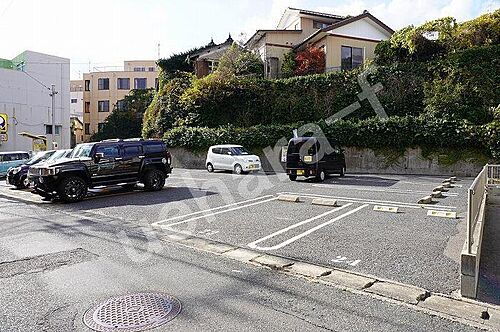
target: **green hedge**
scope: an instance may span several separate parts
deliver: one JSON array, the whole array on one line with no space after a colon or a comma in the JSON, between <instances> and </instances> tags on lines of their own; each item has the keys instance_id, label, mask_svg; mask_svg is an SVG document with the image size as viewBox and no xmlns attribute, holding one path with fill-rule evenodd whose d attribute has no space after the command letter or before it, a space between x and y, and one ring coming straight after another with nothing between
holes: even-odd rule
<instances>
[{"instance_id":1,"label":"green hedge","mask_svg":"<svg viewBox=\"0 0 500 332\"><path fill-rule=\"evenodd\" d=\"M343 120L328 124L321 122L317 123L330 142L345 146L365 147L375 149L393 149L400 150L410 147L421 147L430 151L444 149L475 149L482 152L489 157L500 158L500 121L496 121L486 125L473 125L465 120L450 120L431 118L424 116L415 117L407 116L405 117L392 117L387 120L382 120L375 118L364 120ZM292 130L300 127L301 123L282 125L261 125L243 128L224 126L216 128L200 127L178 127L166 132L164 138L169 146L186 148L195 151L205 150L210 146L216 144L232 143L239 144L252 148L274 147L281 138L290 139L292 135Z\"/></svg>"},{"instance_id":2,"label":"green hedge","mask_svg":"<svg viewBox=\"0 0 500 332\"><path fill-rule=\"evenodd\" d=\"M188 126L213 127L229 124L239 127L246 127L261 124L285 124L289 123L319 121L326 118L358 100L357 95L361 90L358 81L359 71L353 71L332 73L276 80L250 79L234 77L228 78L212 75L199 80L188 74L163 81L155 103L147 113L143 132L145 137L160 136L167 130L180 125ZM487 47L475 48L452 54L440 60L428 62L416 62L396 63L390 66L373 67L368 79L372 84L381 83L384 87L377 95L389 116L417 116L430 113L438 117L465 119L476 124L487 124L492 118L489 108L497 106L500 102L499 86L500 70L500 45ZM352 114L349 119L366 119L375 115L368 101L364 100L360 109Z\"/></svg>"}]
</instances>

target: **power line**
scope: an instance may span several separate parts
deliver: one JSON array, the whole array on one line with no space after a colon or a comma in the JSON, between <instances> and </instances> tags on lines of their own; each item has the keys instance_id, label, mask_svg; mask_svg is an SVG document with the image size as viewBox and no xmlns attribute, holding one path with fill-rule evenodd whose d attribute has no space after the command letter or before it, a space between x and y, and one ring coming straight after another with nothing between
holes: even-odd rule
<instances>
[{"instance_id":1,"label":"power line","mask_svg":"<svg viewBox=\"0 0 500 332\"><path fill-rule=\"evenodd\" d=\"M34 77L32 76L27 72L23 70L22 72L24 73L31 78L37 82L41 85L45 87L46 89L51 90L51 88L50 88L40 81Z\"/></svg>"}]
</instances>

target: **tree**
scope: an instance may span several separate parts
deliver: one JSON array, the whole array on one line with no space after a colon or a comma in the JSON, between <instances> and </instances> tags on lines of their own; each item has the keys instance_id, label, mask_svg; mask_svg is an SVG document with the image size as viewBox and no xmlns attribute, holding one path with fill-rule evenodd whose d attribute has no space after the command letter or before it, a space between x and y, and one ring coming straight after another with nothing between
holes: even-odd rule
<instances>
[{"instance_id":1,"label":"tree","mask_svg":"<svg viewBox=\"0 0 500 332\"><path fill-rule=\"evenodd\" d=\"M109 115L101 129L91 137L91 141L99 141L107 139L120 138L134 138L141 137L141 134L143 118L144 113L152 101L154 94L154 89L149 89L145 90L132 90L123 100L119 109L117 104L115 106L113 112Z\"/></svg>"},{"instance_id":2,"label":"tree","mask_svg":"<svg viewBox=\"0 0 500 332\"><path fill-rule=\"evenodd\" d=\"M293 77L297 68L296 57L296 53L293 51L289 51L291 52L286 53L284 57L281 70L282 74L283 77L286 78Z\"/></svg>"},{"instance_id":3,"label":"tree","mask_svg":"<svg viewBox=\"0 0 500 332\"><path fill-rule=\"evenodd\" d=\"M326 65L326 58L325 53L321 49L314 47L309 47L304 50L297 53L296 59L297 67L294 73L299 76L314 74L324 73Z\"/></svg>"},{"instance_id":4,"label":"tree","mask_svg":"<svg viewBox=\"0 0 500 332\"><path fill-rule=\"evenodd\" d=\"M221 75L226 77L235 76L247 76L251 75L259 77L262 77L264 73L264 67L262 60L258 56L235 43L233 43L219 60L219 64L216 72Z\"/></svg>"}]
</instances>

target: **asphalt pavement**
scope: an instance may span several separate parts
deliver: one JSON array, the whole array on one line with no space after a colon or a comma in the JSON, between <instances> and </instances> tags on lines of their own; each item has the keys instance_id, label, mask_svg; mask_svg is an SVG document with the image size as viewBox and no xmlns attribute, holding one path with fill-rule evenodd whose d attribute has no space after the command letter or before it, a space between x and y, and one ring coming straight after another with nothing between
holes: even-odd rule
<instances>
[{"instance_id":1,"label":"asphalt pavement","mask_svg":"<svg viewBox=\"0 0 500 332\"><path fill-rule=\"evenodd\" d=\"M182 303L182 311L177 317L157 330L196 331L253 331L257 330L334 331L473 331L472 327L411 309L405 306L347 292L299 278L292 277L162 241L146 228L114 219L101 220L82 216L76 216L55 206L29 204L11 199L0 198L0 276L1 280L0 295L0 331L88 331L81 319L87 309L110 297L138 292L163 292L175 297ZM17 273L5 274L1 267L7 265Z\"/></svg>"},{"instance_id":2,"label":"asphalt pavement","mask_svg":"<svg viewBox=\"0 0 500 332\"><path fill-rule=\"evenodd\" d=\"M120 188L93 191L85 201L74 204L46 202L28 192L0 186L0 277L4 286L0 288L0 301L10 304L0 309L0 331L25 330L87 330L82 322L83 313L98 302L112 296L145 291L164 292L178 298L184 304L181 314L166 325L165 329L188 330L261 330L406 331L459 331L472 330L468 326L411 309L406 306L356 294L227 259L160 240L163 229L192 235L325 266L335 267L397 281L448 294L455 294L459 286L459 255L465 234L466 189L473 179L461 179L430 206L417 204L418 199L429 194L445 178L420 176L358 175L331 178L322 184L309 181L291 182L281 174L236 175L176 169L162 192L125 191ZM335 198L337 207L311 205L312 198ZM283 202L277 199L281 193L296 194L302 198L300 203ZM457 220L427 215L432 210L458 213ZM398 213L376 212L374 206L398 207Z\"/></svg>"}]
</instances>

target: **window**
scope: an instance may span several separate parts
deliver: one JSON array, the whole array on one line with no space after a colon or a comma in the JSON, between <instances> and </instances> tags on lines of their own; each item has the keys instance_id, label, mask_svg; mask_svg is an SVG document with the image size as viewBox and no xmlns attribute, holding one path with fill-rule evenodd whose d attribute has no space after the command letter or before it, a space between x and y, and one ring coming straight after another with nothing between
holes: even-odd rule
<instances>
[{"instance_id":1,"label":"window","mask_svg":"<svg viewBox=\"0 0 500 332\"><path fill-rule=\"evenodd\" d=\"M227 155L228 155L229 151L229 148L221 148L220 153L220 154Z\"/></svg>"},{"instance_id":2,"label":"window","mask_svg":"<svg viewBox=\"0 0 500 332\"><path fill-rule=\"evenodd\" d=\"M142 154L142 146L125 146L123 149L123 156L127 158L134 157L136 157Z\"/></svg>"},{"instance_id":3,"label":"window","mask_svg":"<svg viewBox=\"0 0 500 332\"><path fill-rule=\"evenodd\" d=\"M344 70L349 70L358 67L363 64L363 49L361 48L350 47L346 46L342 46L341 49L341 69Z\"/></svg>"},{"instance_id":4,"label":"window","mask_svg":"<svg viewBox=\"0 0 500 332\"><path fill-rule=\"evenodd\" d=\"M146 89L147 87L147 79L145 78L135 78L134 81L134 89Z\"/></svg>"},{"instance_id":5,"label":"window","mask_svg":"<svg viewBox=\"0 0 500 332\"><path fill-rule=\"evenodd\" d=\"M120 90L129 90L130 88L130 79L128 78L118 78L117 81L117 89Z\"/></svg>"},{"instance_id":6,"label":"window","mask_svg":"<svg viewBox=\"0 0 500 332\"><path fill-rule=\"evenodd\" d=\"M328 27L330 24L322 22L317 21L313 21L313 28L316 29L322 29Z\"/></svg>"},{"instance_id":7,"label":"window","mask_svg":"<svg viewBox=\"0 0 500 332\"><path fill-rule=\"evenodd\" d=\"M217 69L218 65L218 61L210 60L208 62L209 73L212 73Z\"/></svg>"},{"instance_id":8,"label":"window","mask_svg":"<svg viewBox=\"0 0 500 332\"><path fill-rule=\"evenodd\" d=\"M109 90L109 78L99 78L98 81L98 90Z\"/></svg>"},{"instance_id":9,"label":"window","mask_svg":"<svg viewBox=\"0 0 500 332\"><path fill-rule=\"evenodd\" d=\"M123 100L118 100L116 106L118 111L120 111L124 110L125 106L125 101Z\"/></svg>"},{"instance_id":10,"label":"window","mask_svg":"<svg viewBox=\"0 0 500 332\"><path fill-rule=\"evenodd\" d=\"M145 148L147 153L159 153L164 152L164 149L163 144L154 143L152 144L146 145Z\"/></svg>"},{"instance_id":11,"label":"window","mask_svg":"<svg viewBox=\"0 0 500 332\"><path fill-rule=\"evenodd\" d=\"M118 145L108 145L106 146L98 146L96 150L96 153L103 153L105 159L106 158L115 158L120 156L119 149Z\"/></svg>"},{"instance_id":12,"label":"window","mask_svg":"<svg viewBox=\"0 0 500 332\"><path fill-rule=\"evenodd\" d=\"M90 102L85 102L84 108L84 112L86 113L90 113Z\"/></svg>"},{"instance_id":13,"label":"window","mask_svg":"<svg viewBox=\"0 0 500 332\"><path fill-rule=\"evenodd\" d=\"M109 112L109 100L104 100L106 101L98 101L98 112Z\"/></svg>"},{"instance_id":14,"label":"window","mask_svg":"<svg viewBox=\"0 0 500 332\"><path fill-rule=\"evenodd\" d=\"M85 123L84 127L84 131L85 135L90 135L90 123Z\"/></svg>"},{"instance_id":15,"label":"window","mask_svg":"<svg viewBox=\"0 0 500 332\"><path fill-rule=\"evenodd\" d=\"M52 133L52 125L45 125L45 132L47 135L51 135ZM60 125L56 125L55 128L55 135L59 135L61 134L62 126Z\"/></svg>"},{"instance_id":16,"label":"window","mask_svg":"<svg viewBox=\"0 0 500 332\"><path fill-rule=\"evenodd\" d=\"M143 72L145 71L145 67L134 67L134 72Z\"/></svg>"},{"instance_id":17,"label":"window","mask_svg":"<svg viewBox=\"0 0 500 332\"><path fill-rule=\"evenodd\" d=\"M76 99L71 99L71 103L73 104L77 103L78 100Z\"/></svg>"},{"instance_id":18,"label":"window","mask_svg":"<svg viewBox=\"0 0 500 332\"><path fill-rule=\"evenodd\" d=\"M98 123L98 132L101 132L102 131L104 127L104 123Z\"/></svg>"},{"instance_id":19,"label":"window","mask_svg":"<svg viewBox=\"0 0 500 332\"><path fill-rule=\"evenodd\" d=\"M85 91L90 91L90 80L85 80Z\"/></svg>"},{"instance_id":20,"label":"window","mask_svg":"<svg viewBox=\"0 0 500 332\"><path fill-rule=\"evenodd\" d=\"M150 67L147 69L151 72L154 72L155 70L155 68L154 67Z\"/></svg>"}]
</instances>

